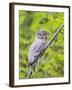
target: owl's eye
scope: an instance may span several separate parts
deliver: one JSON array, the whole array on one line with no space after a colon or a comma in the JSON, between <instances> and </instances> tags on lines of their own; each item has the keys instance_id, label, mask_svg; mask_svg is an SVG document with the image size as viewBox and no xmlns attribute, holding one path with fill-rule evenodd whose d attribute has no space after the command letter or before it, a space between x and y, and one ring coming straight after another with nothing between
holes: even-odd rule
<instances>
[{"instance_id":1,"label":"owl's eye","mask_svg":"<svg viewBox=\"0 0 72 90\"><path fill-rule=\"evenodd\" d=\"M41 36L40 32L39 35Z\"/></svg>"},{"instance_id":2,"label":"owl's eye","mask_svg":"<svg viewBox=\"0 0 72 90\"><path fill-rule=\"evenodd\" d=\"M46 35L46 33L42 34L45 35Z\"/></svg>"}]
</instances>

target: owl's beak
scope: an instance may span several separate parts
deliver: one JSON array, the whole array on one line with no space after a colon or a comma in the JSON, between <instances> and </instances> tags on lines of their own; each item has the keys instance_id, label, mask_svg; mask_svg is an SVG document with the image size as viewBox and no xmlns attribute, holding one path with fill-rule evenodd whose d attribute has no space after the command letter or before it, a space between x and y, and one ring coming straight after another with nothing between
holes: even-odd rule
<instances>
[{"instance_id":1,"label":"owl's beak","mask_svg":"<svg viewBox=\"0 0 72 90\"><path fill-rule=\"evenodd\" d=\"M46 35L42 38L47 39L47 35Z\"/></svg>"}]
</instances>

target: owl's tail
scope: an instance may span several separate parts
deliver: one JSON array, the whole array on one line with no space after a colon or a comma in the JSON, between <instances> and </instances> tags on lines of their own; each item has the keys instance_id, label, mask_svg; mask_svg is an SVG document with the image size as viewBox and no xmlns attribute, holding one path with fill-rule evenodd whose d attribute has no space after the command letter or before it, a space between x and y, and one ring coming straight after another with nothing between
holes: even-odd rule
<instances>
[{"instance_id":1,"label":"owl's tail","mask_svg":"<svg viewBox=\"0 0 72 90\"><path fill-rule=\"evenodd\" d=\"M28 72L28 74L27 78L29 79L30 78L32 74L32 69L30 65Z\"/></svg>"}]
</instances>

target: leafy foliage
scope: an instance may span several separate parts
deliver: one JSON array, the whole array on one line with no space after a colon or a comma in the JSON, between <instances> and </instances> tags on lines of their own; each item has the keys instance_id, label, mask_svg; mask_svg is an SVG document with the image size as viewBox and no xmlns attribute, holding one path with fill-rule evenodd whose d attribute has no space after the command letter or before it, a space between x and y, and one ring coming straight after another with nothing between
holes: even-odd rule
<instances>
[{"instance_id":1,"label":"leafy foliage","mask_svg":"<svg viewBox=\"0 0 72 90\"><path fill-rule=\"evenodd\" d=\"M20 29L19 38L20 36L19 41L19 45L20 51L19 55L20 59L20 66L19 64L20 68L19 75L20 79L22 79L27 78L28 70L28 50L30 46L34 40L36 32L41 28L45 30L50 33L48 37L48 39L52 39L51 38L56 31L64 21L64 13L62 12L42 12L30 11L26 11L20 10L19 13L19 25ZM42 56L41 60L39 64L36 68L36 71L32 74L31 78L43 78L58 77L63 77L64 75L64 28L63 28L56 37L51 44L47 49L43 56Z\"/></svg>"}]
</instances>

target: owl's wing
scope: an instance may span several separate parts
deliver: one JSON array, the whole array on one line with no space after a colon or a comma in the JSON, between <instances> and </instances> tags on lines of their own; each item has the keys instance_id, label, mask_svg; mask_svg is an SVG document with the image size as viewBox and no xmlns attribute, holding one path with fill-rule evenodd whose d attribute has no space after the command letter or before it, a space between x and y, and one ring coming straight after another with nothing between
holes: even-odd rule
<instances>
[{"instance_id":1,"label":"owl's wing","mask_svg":"<svg viewBox=\"0 0 72 90\"><path fill-rule=\"evenodd\" d=\"M29 52L28 56L28 60L30 64L37 60L38 60L41 55L42 51L43 52L45 45L45 43L43 42L36 42L32 44L30 49Z\"/></svg>"},{"instance_id":2,"label":"owl's wing","mask_svg":"<svg viewBox=\"0 0 72 90\"><path fill-rule=\"evenodd\" d=\"M29 49L28 61L29 59L28 64L29 68L28 77L30 77L33 70L35 70L35 66L38 62L38 60L45 46L45 43L37 41L35 42L31 45L30 51Z\"/></svg>"},{"instance_id":3,"label":"owl's wing","mask_svg":"<svg viewBox=\"0 0 72 90\"><path fill-rule=\"evenodd\" d=\"M31 50L31 51L34 56L38 56L41 52L42 53L43 50L45 46L45 43L41 42L37 42L33 44Z\"/></svg>"}]
</instances>

